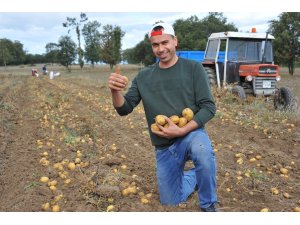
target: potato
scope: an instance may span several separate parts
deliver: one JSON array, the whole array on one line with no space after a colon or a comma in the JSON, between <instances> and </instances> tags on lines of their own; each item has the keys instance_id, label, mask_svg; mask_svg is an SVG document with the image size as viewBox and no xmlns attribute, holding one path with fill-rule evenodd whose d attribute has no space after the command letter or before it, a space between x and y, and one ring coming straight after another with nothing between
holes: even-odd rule
<instances>
[{"instance_id":1,"label":"potato","mask_svg":"<svg viewBox=\"0 0 300 225\"><path fill-rule=\"evenodd\" d=\"M108 212L112 212L114 209L115 208L114 205L110 205L108 206L106 211Z\"/></svg>"},{"instance_id":2,"label":"potato","mask_svg":"<svg viewBox=\"0 0 300 225\"><path fill-rule=\"evenodd\" d=\"M127 168L127 166L126 165L122 165L121 168L122 170L126 170Z\"/></svg>"},{"instance_id":3,"label":"potato","mask_svg":"<svg viewBox=\"0 0 300 225\"><path fill-rule=\"evenodd\" d=\"M271 188L271 190L272 194L277 195L279 194L279 190L276 188Z\"/></svg>"},{"instance_id":4,"label":"potato","mask_svg":"<svg viewBox=\"0 0 300 225\"><path fill-rule=\"evenodd\" d=\"M296 207L292 210L295 212L300 212L300 207Z\"/></svg>"},{"instance_id":5,"label":"potato","mask_svg":"<svg viewBox=\"0 0 300 225\"><path fill-rule=\"evenodd\" d=\"M151 125L151 129L152 133L154 131L160 131L160 130L156 123L152 124Z\"/></svg>"},{"instance_id":6,"label":"potato","mask_svg":"<svg viewBox=\"0 0 300 225\"><path fill-rule=\"evenodd\" d=\"M174 124L178 124L179 122L179 116L175 115L172 115L170 118L170 119Z\"/></svg>"},{"instance_id":7,"label":"potato","mask_svg":"<svg viewBox=\"0 0 300 225\"><path fill-rule=\"evenodd\" d=\"M249 159L249 163L250 161L251 163L256 161L257 159L256 158L253 158Z\"/></svg>"},{"instance_id":8,"label":"potato","mask_svg":"<svg viewBox=\"0 0 300 225\"><path fill-rule=\"evenodd\" d=\"M237 158L239 158L243 156L243 154L241 153L236 153L235 156Z\"/></svg>"},{"instance_id":9,"label":"potato","mask_svg":"<svg viewBox=\"0 0 300 225\"><path fill-rule=\"evenodd\" d=\"M185 117L180 117L179 120L178 125L180 128L186 125L188 121L187 120Z\"/></svg>"},{"instance_id":10,"label":"potato","mask_svg":"<svg viewBox=\"0 0 300 225\"><path fill-rule=\"evenodd\" d=\"M69 184L71 181L71 179L66 179L64 182L65 184Z\"/></svg>"},{"instance_id":11,"label":"potato","mask_svg":"<svg viewBox=\"0 0 300 225\"><path fill-rule=\"evenodd\" d=\"M57 190L56 186L50 186L49 189L53 192L55 192Z\"/></svg>"},{"instance_id":12,"label":"potato","mask_svg":"<svg viewBox=\"0 0 300 225\"><path fill-rule=\"evenodd\" d=\"M291 198L289 194L290 193L285 192L283 195L284 197L288 199Z\"/></svg>"},{"instance_id":13,"label":"potato","mask_svg":"<svg viewBox=\"0 0 300 225\"><path fill-rule=\"evenodd\" d=\"M188 122L193 119L194 115L193 111L189 108L185 108L182 112L182 116L187 119Z\"/></svg>"},{"instance_id":14,"label":"potato","mask_svg":"<svg viewBox=\"0 0 300 225\"><path fill-rule=\"evenodd\" d=\"M68 168L71 170L74 170L76 167L75 163L71 162L68 164Z\"/></svg>"},{"instance_id":15,"label":"potato","mask_svg":"<svg viewBox=\"0 0 300 225\"><path fill-rule=\"evenodd\" d=\"M254 157L258 160L262 159L262 156L261 155L257 155Z\"/></svg>"},{"instance_id":16,"label":"potato","mask_svg":"<svg viewBox=\"0 0 300 225\"><path fill-rule=\"evenodd\" d=\"M155 117L155 121L157 125L158 124L162 126L166 124L166 121L163 115L158 115Z\"/></svg>"},{"instance_id":17,"label":"potato","mask_svg":"<svg viewBox=\"0 0 300 225\"><path fill-rule=\"evenodd\" d=\"M40 160L40 162L42 165L43 166L49 166L50 163L47 159L43 158Z\"/></svg>"},{"instance_id":18,"label":"potato","mask_svg":"<svg viewBox=\"0 0 300 225\"><path fill-rule=\"evenodd\" d=\"M40 180L40 182L45 183L47 183L49 180L49 178L44 176L45 177L41 177Z\"/></svg>"},{"instance_id":19,"label":"potato","mask_svg":"<svg viewBox=\"0 0 300 225\"><path fill-rule=\"evenodd\" d=\"M285 175L288 174L288 170L285 168L280 168L280 172Z\"/></svg>"},{"instance_id":20,"label":"potato","mask_svg":"<svg viewBox=\"0 0 300 225\"><path fill-rule=\"evenodd\" d=\"M135 186L131 186L127 188L129 192L129 193L133 193L136 194L137 192L137 188Z\"/></svg>"},{"instance_id":21,"label":"potato","mask_svg":"<svg viewBox=\"0 0 300 225\"><path fill-rule=\"evenodd\" d=\"M60 212L60 208L59 205L55 205L52 207L52 211L55 212Z\"/></svg>"},{"instance_id":22,"label":"potato","mask_svg":"<svg viewBox=\"0 0 300 225\"><path fill-rule=\"evenodd\" d=\"M126 189L122 190L122 194L123 196L127 196L131 193L130 192L127 187Z\"/></svg>"},{"instance_id":23,"label":"potato","mask_svg":"<svg viewBox=\"0 0 300 225\"><path fill-rule=\"evenodd\" d=\"M49 181L48 184L49 188L51 186L56 186L57 185L57 181L55 180L51 181Z\"/></svg>"},{"instance_id":24,"label":"potato","mask_svg":"<svg viewBox=\"0 0 300 225\"><path fill-rule=\"evenodd\" d=\"M144 204L148 204L150 201L146 198L142 197L141 200L142 203Z\"/></svg>"},{"instance_id":25,"label":"potato","mask_svg":"<svg viewBox=\"0 0 300 225\"><path fill-rule=\"evenodd\" d=\"M264 208L259 211L261 212L267 212L271 211L267 208Z\"/></svg>"},{"instance_id":26,"label":"potato","mask_svg":"<svg viewBox=\"0 0 300 225\"><path fill-rule=\"evenodd\" d=\"M42 208L43 211L48 211L50 207L50 203L46 202L48 203L43 204L41 208Z\"/></svg>"}]
</instances>

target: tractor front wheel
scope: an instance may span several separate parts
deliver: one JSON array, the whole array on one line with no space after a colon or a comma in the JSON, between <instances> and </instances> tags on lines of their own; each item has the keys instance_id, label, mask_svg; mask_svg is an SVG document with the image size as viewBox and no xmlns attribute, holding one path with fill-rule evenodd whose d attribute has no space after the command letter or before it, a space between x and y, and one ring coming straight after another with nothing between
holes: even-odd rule
<instances>
[{"instance_id":1,"label":"tractor front wheel","mask_svg":"<svg viewBox=\"0 0 300 225\"><path fill-rule=\"evenodd\" d=\"M235 85L232 89L232 93L238 96L241 100L245 100L246 99L246 95L245 91L243 87L239 85Z\"/></svg>"},{"instance_id":2,"label":"tractor front wheel","mask_svg":"<svg viewBox=\"0 0 300 225\"><path fill-rule=\"evenodd\" d=\"M293 95L289 88L283 87L281 87L278 91L274 98L274 108L277 110L286 110L291 109L293 100Z\"/></svg>"}]
</instances>

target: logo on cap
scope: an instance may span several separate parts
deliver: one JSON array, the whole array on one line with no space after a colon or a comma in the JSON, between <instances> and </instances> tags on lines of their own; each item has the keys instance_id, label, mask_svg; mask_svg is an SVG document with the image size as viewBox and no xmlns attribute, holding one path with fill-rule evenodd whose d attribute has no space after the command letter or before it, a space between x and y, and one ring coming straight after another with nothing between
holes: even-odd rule
<instances>
[{"instance_id":1,"label":"logo on cap","mask_svg":"<svg viewBox=\"0 0 300 225\"><path fill-rule=\"evenodd\" d=\"M161 35L165 34L169 34L170 35L175 36L175 34L174 30L172 26L166 23L161 22L161 23L154 24L151 29L149 33L149 38L153 36ZM158 28L161 27L161 29L155 29Z\"/></svg>"}]
</instances>

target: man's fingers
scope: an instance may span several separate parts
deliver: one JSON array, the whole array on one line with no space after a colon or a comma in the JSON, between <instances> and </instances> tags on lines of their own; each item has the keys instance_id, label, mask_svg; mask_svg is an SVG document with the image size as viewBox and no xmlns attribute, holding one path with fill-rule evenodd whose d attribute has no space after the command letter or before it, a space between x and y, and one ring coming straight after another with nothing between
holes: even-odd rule
<instances>
[{"instance_id":1,"label":"man's fingers","mask_svg":"<svg viewBox=\"0 0 300 225\"><path fill-rule=\"evenodd\" d=\"M172 124L174 124L172 120L166 116L164 116L165 119L169 125Z\"/></svg>"},{"instance_id":2,"label":"man's fingers","mask_svg":"<svg viewBox=\"0 0 300 225\"><path fill-rule=\"evenodd\" d=\"M121 70L120 72L120 65L118 63L116 66L115 72L116 74L120 74Z\"/></svg>"}]
</instances>

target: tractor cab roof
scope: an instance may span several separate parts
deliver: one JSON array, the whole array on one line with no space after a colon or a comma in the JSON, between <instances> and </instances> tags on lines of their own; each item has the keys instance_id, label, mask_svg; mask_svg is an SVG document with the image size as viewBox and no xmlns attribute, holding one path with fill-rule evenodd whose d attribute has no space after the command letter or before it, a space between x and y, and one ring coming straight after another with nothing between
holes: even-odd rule
<instances>
[{"instance_id":1,"label":"tractor cab roof","mask_svg":"<svg viewBox=\"0 0 300 225\"><path fill-rule=\"evenodd\" d=\"M265 39L266 37L266 33L255 33L251 32L247 33L243 32L220 32L218 33L212 33L209 38L209 40L222 39L232 38L236 38L255 39ZM268 34L268 40L272 39L276 39L270 34Z\"/></svg>"}]
</instances>

